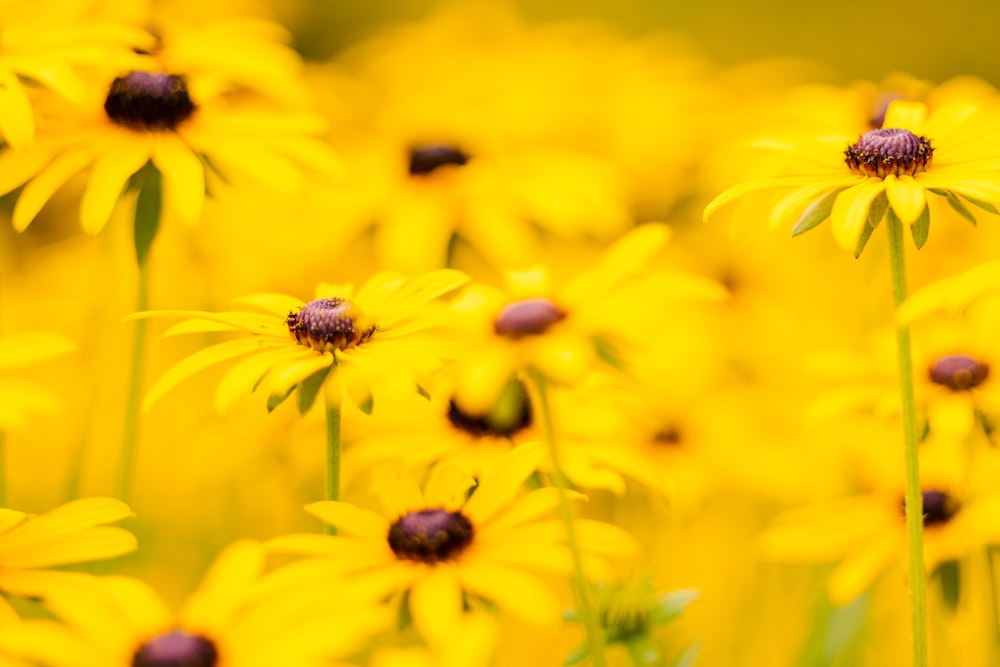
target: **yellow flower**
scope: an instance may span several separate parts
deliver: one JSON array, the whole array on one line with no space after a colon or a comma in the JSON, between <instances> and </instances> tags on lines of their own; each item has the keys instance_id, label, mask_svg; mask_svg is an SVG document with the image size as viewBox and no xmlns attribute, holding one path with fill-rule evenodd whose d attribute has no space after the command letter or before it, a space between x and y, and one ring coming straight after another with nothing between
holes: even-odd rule
<instances>
[{"instance_id":1,"label":"yellow flower","mask_svg":"<svg viewBox=\"0 0 1000 667\"><path fill-rule=\"evenodd\" d=\"M289 665L308 667L341 664L328 662L351 653L384 621L384 615L375 606L363 607L345 585L342 597L323 606L301 606L298 592L270 585L264 572L265 554L260 543L240 540L221 553L198 588L175 617L150 587L138 580L122 576L80 579L69 593L53 599L52 609L64 624L35 619L0 631L0 649L56 667L157 667L165 664L246 667Z\"/></svg>"},{"instance_id":2,"label":"yellow flower","mask_svg":"<svg viewBox=\"0 0 1000 667\"><path fill-rule=\"evenodd\" d=\"M648 318L666 317L663 305L671 301L723 299L724 291L720 286L695 276L651 272L646 266L668 238L669 228L659 224L640 225L607 249L595 266L583 272L561 288L554 288L547 268L540 266L525 271L507 271L507 292L483 286L467 289L454 305L468 325L468 354L460 360L456 375L456 400L460 408L472 414L483 414L492 409L503 390L520 371L538 372L554 384L574 384L602 360L614 362L615 348L656 338Z\"/></svg>"},{"instance_id":3,"label":"yellow flower","mask_svg":"<svg viewBox=\"0 0 1000 667\"><path fill-rule=\"evenodd\" d=\"M3 0L0 4L0 12L3 16L3 34L0 46L0 138L14 149L29 148L35 139L35 120L29 95L22 79L44 86L68 100L78 101L83 95L83 84L73 66L124 62L134 58L133 48L147 48L153 41L152 36L140 29L100 20L87 14L83 3L70 3L47 0L40 2L24 3L17 0Z\"/></svg>"},{"instance_id":4,"label":"yellow flower","mask_svg":"<svg viewBox=\"0 0 1000 667\"><path fill-rule=\"evenodd\" d=\"M806 232L829 218L834 237L841 246L859 256L872 233L887 213L910 227L916 247L922 247L927 238L931 214L930 207L945 201L966 220L976 222L968 204L997 214L996 203L1000 203L1000 147L995 131L995 112L990 103L974 104L964 101L938 107L929 114L926 104L896 100L888 106L883 125L860 136L824 136L807 141L761 143L786 152L796 159L785 175L739 184L717 196L703 212L706 220L721 207L748 194L766 192L780 193L780 198L769 207L768 222L775 227L794 221L793 235Z\"/></svg>"},{"instance_id":5,"label":"yellow flower","mask_svg":"<svg viewBox=\"0 0 1000 667\"><path fill-rule=\"evenodd\" d=\"M70 502L41 515L32 515L10 509L0 508L0 590L15 595L48 597L71 585L82 574L56 571L47 571L43 568L110 558L136 550L136 539L132 534L121 528L101 525L135 516L123 502L109 498L88 498Z\"/></svg>"},{"instance_id":6,"label":"yellow flower","mask_svg":"<svg viewBox=\"0 0 1000 667\"><path fill-rule=\"evenodd\" d=\"M75 349L75 344L67 338L55 334L35 333L12 335L0 337L0 432L12 428L24 428L27 422L27 415L31 412L53 412L56 408L56 399L51 393L33 383L7 374L8 370L30 364L62 354Z\"/></svg>"},{"instance_id":7,"label":"yellow flower","mask_svg":"<svg viewBox=\"0 0 1000 667\"><path fill-rule=\"evenodd\" d=\"M369 584L382 595L408 592L409 611L416 629L429 640L455 637L463 617L463 600L484 599L535 624L551 624L559 618L559 606L554 594L538 576L537 571L567 575L572 569L563 522L545 518L556 506L558 499L555 488L542 488L517 496L525 480L537 467L545 452L540 446L522 445L512 450L477 483L458 468L447 464L434 467L422 490L399 461L387 461L373 469L374 488L384 506L383 514L344 502L326 501L308 505L306 510L340 530L338 535L287 535L270 541L271 550L315 555L285 568L319 588L332 571ZM589 571L600 576L609 572L604 557L630 555L635 547L629 535L617 527L587 520L576 520L577 536Z\"/></svg>"},{"instance_id":8,"label":"yellow flower","mask_svg":"<svg viewBox=\"0 0 1000 667\"><path fill-rule=\"evenodd\" d=\"M40 122L40 140L28 150L8 150L0 154L0 193L8 193L24 184L13 211L13 225L18 231L25 229L55 192L74 175L91 167L80 206L81 225L89 234L101 231L123 191L146 164L150 162L163 177L164 209L190 226L199 223L207 187L222 189L224 181L242 177L287 194L304 187L303 166L331 177L338 173L338 163L330 148L315 136L325 128L321 119L312 115L270 110L239 96L229 100L205 72L188 73L162 61L162 55L145 60L113 78L94 79L80 105L48 105ZM205 181L217 172L222 181Z\"/></svg>"},{"instance_id":9,"label":"yellow flower","mask_svg":"<svg viewBox=\"0 0 1000 667\"><path fill-rule=\"evenodd\" d=\"M829 581L829 596L836 605L846 604L871 587L884 572L905 562L908 542L903 509L903 485L899 475L885 470L871 491L864 494L822 502L784 513L760 536L758 545L764 558L790 562L836 562ZM992 451L971 470L966 467L956 443L945 441L927 441L922 446L921 466L924 515L924 552L927 573L932 573L943 563L998 542L1000 535L995 519L1000 507L1000 488L997 484L998 460Z\"/></svg>"},{"instance_id":10,"label":"yellow flower","mask_svg":"<svg viewBox=\"0 0 1000 667\"><path fill-rule=\"evenodd\" d=\"M190 318L171 329L171 333L191 333L215 331L239 332L246 335L214 345L187 357L165 373L150 390L143 405L148 410L165 392L200 370L229 360L245 357L224 375L215 394L215 406L222 411L240 397L261 387L269 394L268 409L273 409L298 388L298 408L303 413L311 407L320 389L326 384L328 400L340 401L341 388L365 411L371 411L374 387L389 376L407 373L416 379L435 369L440 362L442 347L441 318L435 316L433 300L463 285L468 278L459 271L445 269L409 278L393 272L382 272L370 278L356 293L352 285L320 284L315 299L306 303L292 296L271 293L246 296L237 301L261 312L235 311L216 313L189 311L149 311L132 317L181 316Z\"/></svg>"}]
</instances>

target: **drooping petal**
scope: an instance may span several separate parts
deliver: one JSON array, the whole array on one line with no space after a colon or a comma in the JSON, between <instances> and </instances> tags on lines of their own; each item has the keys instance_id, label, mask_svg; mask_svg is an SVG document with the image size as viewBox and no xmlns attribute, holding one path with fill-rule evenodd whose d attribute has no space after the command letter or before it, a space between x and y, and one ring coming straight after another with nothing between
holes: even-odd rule
<instances>
[{"instance_id":1,"label":"drooping petal","mask_svg":"<svg viewBox=\"0 0 1000 667\"><path fill-rule=\"evenodd\" d=\"M476 525L485 525L504 507L511 502L526 480L538 467L545 455L545 448L539 443L522 444L512 450L492 469L484 475L478 488L466 504L464 512Z\"/></svg>"},{"instance_id":2,"label":"drooping petal","mask_svg":"<svg viewBox=\"0 0 1000 667\"><path fill-rule=\"evenodd\" d=\"M104 227L111 215L113 209L120 197L129 178L147 162L150 156L150 148L147 141L138 138L129 140L121 139L106 147L106 152L95 160L87 186L81 201L80 215L82 227L86 233L96 234Z\"/></svg>"},{"instance_id":3,"label":"drooping petal","mask_svg":"<svg viewBox=\"0 0 1000 667\"><path fill-rule=\"evenodd\" d=\"M881 179L869 178L853 187L844 190L836 199L831 214L831 226L835 239L841 247L853 253L867 221L869 209L873 201L885 188L885 184Z\"/></svg>"},{"instance_id":4,"label":"drooping petal","mask_svg":"<svg viewBox=\"0 0 1000 667\"><path fill-rule=\"evenodd\" d=\"M152 158L154 164L163 176L164 184L164 200L168 207L174 211L183 222L190 226L196 226L200 221L205 195L205 168L198 156L174 133L162 133L156 137L153 149Z\"/></svg>"},{"instance_id":5,"label":"drooping petal","mask_svg":"<svg viewBox=\"0 0 1000 667\"><path fill-rule=\"evenodd\" d=\"M462 591L453 568L447 564L429 568L416 579L410 592L409 603L414 625L421 634L431 640L446 641L458 633L463 608Z\"/></svg>"},{"instance_id":6,"label":"drooping petal","mask_svg":"<svg viewBox=\"0 0 1000 667\"><path fill-rule=\"evenodd\" d=\"M884 180L887 197L892 208L902 223L906 225L912 225L922 214L927 204L925 190L916 182L912 176L904 175L897 177L889 174Z\"/></svg>"},{"instance_id":7,"label":"drooping petal","mask_svg":"<svg viewBox=\"0 0 1000 667\"><path fill-rule=\"evenodd\" d=\"M375 540L385 540L390 525L385 518L369 510L357 507L349 503L338 501L322 501L306 505L306 511L347 535L367 538Z\"/></svg>"},{"instance_id":8,"label":"drooping petal","mask_svg":"<svg viewBox=\"0 0 1000 667\"><path fill-rule=\"evenodd\" d=\"M15 206L12 219L15 230L22 231L27 228L44 205L61 186L72 176L86 167L95 158L92 150L79 149L67 151L57 156L43 169L34 176L23 189Z\"/></svg>"}]
</instances>

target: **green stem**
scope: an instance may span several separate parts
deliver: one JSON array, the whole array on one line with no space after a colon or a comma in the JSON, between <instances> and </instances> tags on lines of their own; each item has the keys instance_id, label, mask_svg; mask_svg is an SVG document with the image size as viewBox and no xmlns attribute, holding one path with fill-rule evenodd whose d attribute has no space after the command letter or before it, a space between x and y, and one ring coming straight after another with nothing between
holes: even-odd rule
<instances>
[{"instance_id":1,"label":"green stem","mask_svg":"<svg viewBox=\"0 0 1000 667\"><path fill-rule=\"evenodd\" d=\"M144 363L147 319L137 319L134 324L130 372L124 424L122 446L120 452L118 474L116 482L116 497L127 504L131 504L133 488L134 472L139 429L142 382L142 376ZM149 289L148 262L142 262L139 266L139 274L136 301L136 312L148 310L148 293Z\"/></svg>"},{"instance_id":2,"label":"green stem","mask_svg":"<svg viewBox=\"0 0 1000 667\"><path fill-rule=\"evenodd\" d=\"M572 582L574 586L581 618L586 629L588 654L594 667L605 667L605 646L604 635L595 610L591 603L578 542L572 509L568 499L569 484L562 468L556 443L545 379L540 374L534 374L534 380L538 391L540 412L544 425L544 430L553 468L551 478L557 490L559 501L559 513L567 532L567 540L573 567Z\"/></svg>"},{"instance_id":3,"label":"green stem","mask_svg":"<svg viewBox=\"0 0 1000 667\"><path fill-rule=\"evenodd\" d=\"M0 507L6 507L7 499L7 451L6 432L0 430Z\"/></svg>"},{"instance_id":4,"label":"green stem","mask_svg":"<svg viewBox=\"0 0 1000 667\"><path fill-rule=\"evenodd\" d=\"M325 496L326 500L339 500L340 492L341 435L341 411L339 402L326 400L326 491ZM329 534L336 534L336 528L324 522L324 533Z\"/></svg>"},{"instance_id":5,"label":"green stem","mask_svg":"<svg viewBox=\"0 0 1000 667\"><path fill-rule=\"evenodd\" d=\"M905 461L905 512L908 537L913 661L914 667L926 667L928 663L927 644L927 607L925 586L926 582L923 552L923 513L922 492L919 473L918 444L910 334L908 326L896 326L896 335ZM891 209L887 213L892 293L895 309L902 303L907 294L902 223Z\"/></svg>"}]
</instances>

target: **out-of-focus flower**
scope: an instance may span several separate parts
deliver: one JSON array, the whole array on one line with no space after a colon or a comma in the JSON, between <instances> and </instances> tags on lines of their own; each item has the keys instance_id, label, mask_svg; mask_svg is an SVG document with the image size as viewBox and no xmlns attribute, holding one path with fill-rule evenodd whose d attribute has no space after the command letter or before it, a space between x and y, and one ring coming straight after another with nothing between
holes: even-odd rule
<instances>
[{"instance_id":1,"label":"out-of-focus flower","mask_svg":"<svg viewBox=\"0 0 1000 667\"><path fill-rule=\"evenodd\" d=\"M929 111L925 104L902 101L890 103L882 126L858 136L818 136L809 141L781 141L761 142L767 147L783 151L794 159L783 175L739 184L717 196L704 211L705 218L732 201L754 193L770 192L782 195L769 206L768 221L774 227L795 221L792 235L807 232L829 218L835 239L844 248L859 256L869 238L887 212L910 227L916 247L922 247L927 238L932 206L945 201L964 218L975 222L969 204L996 214L996 203L1000 201L1000 139L996 139L994 111L989 104L955 103Z\"/></svg>"},{"instance_id":2,"label":"out-of-focus flower","mask_svg":"<svg viewBox=\"0 0 1000 667\"><path fill-rule=\"evenodd\" d=\"M667 302L689 300L721 300L726 293L721 286L693 275L652 273L647 265L667 240L669 229L662 224L641 225L607 249L595 265L560 288L552 286L548 269L540 266L526 271L507 271L507 292L484 286L469 287L454 304L468 324L468 355L460 360L456 373L456 404L471 414L487 413L519 372L530 370L558 385L577 383L602 360L615 363L615 349L653 339L656 334L637 325L645 318L665 317Z\"/></svg>"},{"instance_id":3,"label":"out-of-focus flower","mask_svg":"<svg viewBox=\"0 0 1000 667\"><path fill-rule=\"evenodd\" d=\"M480 598L536 624L551 625L560 615L554 592L538 577L537 572L568 574L572 569L563 522L547 518L559 501L554 488L544 488L517 495L525 480L534 472L545 452L541 446L521 445L510 452L478 482L454 466L443 464L433 469L422 491L399 461L382 463L374 468L375 489L385 508L383 514L344 502L328 501L308 505L306 510L340 530L338 535L288 535L270 541L272 550L317 556L288 566L286 570L320 587L326 572L339 572L354 581L368 582L383 595L408 592L408 608L418 632L431 640L455 637L462 622L464 599ZM596 576L609 572L606 557L630 555L635 547L632 538L618 527L589 520L575 520L577 536L587 569Z\"/></svg>"},{"instance_id":4,"label":"out-of-focus flower","mask_svg":"<svg viewBox=\"0 0 1000 667\"><path fill-rule=\"evenodd\" d=\"M82 667L89 664L110 667L159 667L170 665L261 667L281 664L310 666L344 664L331 662L357 649L386 619L376 606L365 607L345 586L342 598L323 605L302 606L296 591L270 586L264 572L265 554L260 544L242 540L228 547L218 558L176 618L150 587L138 580L122 576L78 580L70 592L53 599L53 611L64 623L36 619L0 630L0 646L16 655L44 662L52 667Z\"/></svg>"},{"instance_id":5,"label":"out-of-focus flower","mask_svg":"<svg viewBox=\"0 0 1000 667\"><path fill-rule=\"evenodd\" d=\"M109 498L88 498L70 502L41 515L32 515L9 509L0 509L0 590L11 594L47 598L72 585L81 574L58 571L49 571L44 568L111 558L133 551L137 548L136 538L123 528L102 525L135 516L123 502Z\"/></svg>"},{"instance_id":6,"label":"out-of-focus flower","mask_svg":"<svg viewBox=\"0 0 1000 667\"><path fill-rule=\"evenodd\" d=\"M17 0L3 0L0 4L0 12L3 16L3 38L0 47L0 138L14 149L29 148L35 139L35 119L28 91L33 85L41 85L57 93L65 100L78 101L83 97L84 85L74 67L82 65L106 65L117 62L124 64L135 58L133 48L149 48L154 38L140 29L103 20L88 13L85 3L55 0L26 4Z\"/></svg>"},{"instance_id":7,"label":"out-of-focus flower","mask_svg":"<svg viewBox=\"0 0 1000 667\"><path fill-rule=\"evenodd\" d=\"M764 558L789 562L836 562L829 581L829 596L836 605L846 604L871 587L881 575L906 561L907 543L901 474L891 474L887 466L869 493L819 503L784 513L760 536L758 545ZM927 573L932 573L943 563L998 542L1000 535L995 519L1000 503L1000 488L996 455L992 452L970 469L955 442L929 439L921 449L921 483L924 511L924 552Z\"/></svg>"},{"instance_id":8,"label":"out-of-focus flower","mask_svg":"<svg viewBox=\"0 0 1000 667\"><path fill-rule=\"evenodd\" d=\"M207 186L218 190L225 181L247 177L278 192L291 193L304 186L304 170L315 170L327 177L339 174L339 162L329 147L317 137L326 128L322 119L315 115L270 109L246 96L225 96L233 84L228 77L243 80L222 62L222 72L211 72L212 58L201 64L182 48L177 63L165 60L173 52L166 48L131 65L129 71L116 70L118 76L92 77L79 105L45 103L40 108L40 140L28 150L8 150L0 154L0 192L7 193L24 184L13 213L14 228L24 230L58 189L75 174L91 167L80 207L81 227L90 234L99 231L106 223L121 194L137 172L150 162L163 177L165 209L189 225L199 223ZM217 48L225 48L236 37L232 26L219 31ZM229 55L244 57L254 49L242 48Z\"/></svg>"},{"instance_id":9,"label":"out-of-focus flower","mask_svg":"<svg viewBox=\"0 0 1000 667\"><path fill-rule=\"evenodd\" d=\"M186 358L165 373L150 390L144 402L147 409L167 391L196 372L216 364L242 357L221 379L215 395L216 408L223 410L239 397L262 386L269 395L270 410L298 389L298 406L301 413L309 410L323 385L328 387L328 396L339 403L341 388L361 407L370 412L374 385L401 371L418 377L436 369L442 354L441 317L435 317L433 301L465 284L468 276L456 270L444 269L409 278L393 272L378 273L355 292L353 285L320 284L315 299L306 303L295 297L278 294L262 294L243 297L237 301L261 312L235 311L216 313L189 311L141 312L134 317L181 316L190 318L171 329L172 334L217 331L241 332L247 335L210 346Z\"/></svg>"},{"instance_id":10,"label":"out-of-focus flower","mask_svg":"<svg viewBox=\"0 0 1000 667\"><path fill-rule=\"evenodd\" d=\"M27 423L28 414L32 412L54 412L57 408L56 398L44 388L34 383L9 375L9 370L57 356L75 349L75 344L67 338L55 334L41 333L11 335L0 337L0 432L12 428L22 429Z\"/></svg>"}]
</instances>

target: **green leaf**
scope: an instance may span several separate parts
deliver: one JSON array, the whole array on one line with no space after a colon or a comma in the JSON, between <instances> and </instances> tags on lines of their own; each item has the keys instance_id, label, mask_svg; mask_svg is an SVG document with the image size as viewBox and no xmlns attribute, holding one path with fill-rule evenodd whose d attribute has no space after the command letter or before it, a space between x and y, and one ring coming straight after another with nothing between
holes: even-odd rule
<instances>
[{"instance_id":1,"label":"green leaf","mask_svg":"<svg viewBox=\"0 0 1000 667\"><path fill-rule=\"evenodd\" d=\"M977 226L977 221L973 214L969 210L962 202L959 198L950 192L944 192L943 195L954 210L974 226Z\"/></svg>"},{"instance_id":2,"label":"green leaf","mask_svg":"<svg viewBox=\"0 0 1000 667\"><path fill-rule=\"evenodd\" d=\"M854 254L855 258L859 258L862 253L874 231L874 228L870 222L866 221L865 226L858 240Z\"/></svg>"},{"instance_id":3,"label":"green leaf","mask_svg":"<svg viewBox=\"0 0 1000 667\"><path fill-rule=\"evenodd\" d=\"M366 415L371 415L373 410L373 397L370 393L366 398L357 403L357 406L361 412L362 412Z\"/></svg>"},{"instance_id":4,"label":"green leaf","mask_svg":"<svg viewBox=\"0 0 1000 667\"><path fill-rule=\"evenodd\" d=\"M1000 214L1000 210L998 210L996 206L989 202L973 198L966 195L962 195L963 198L970 203L992 214Z\"/></svg>"},{"instance_id":5,"label":"green leaf","mask_svg":"<svg viewBox=\"0 0 1000 667\"><path fill-rule=\"evenodd\" d=\"M136 174L136 181L139 191L136 203L134 218L134 243L137 262L141 267L145 264L153 242L157 234L162 214L162 178L159 171L149 162Z\"/></svg>"},{"instance_id":6,"label":"green leaf","mask_svg":"<svg viewBox=\"0 0 1000 667\"><path fill-rule=\"evenodd\" d=\"M427 400L431 400L431 396L427 389L418 383L417 382L416 387L417 393L425 399Z\"/></svg>"},{"instance_id":7,"label":"green leaf","mask_svg":"<svg viewBox=\"0 0 1000 667\"><path fill-rule=\"evenodd\" d=\"M934 574L940 589L942 599L949 610L955 612L960 601L961 583L961 574L959 562L955 560L944 561L935 571Z\"/></svg>"},{"instance_id":8,"label":"green leaf","mask_svg":"<svg viewBox=\"0 0 1000 667\"><path fill-rule=\"evenodd\" d=\"M929 208L926 204L920 216L910 227L911 235L918 250L926 244L929 234L930 219Z\"/></svg>"},{"instance_id":9,"label":"green leaf","mask_svg":"<svg viewBox=\"0 0 1000 667\"><path fill-rule=\"evenodd\" d=\"M588 653L586 643L576 649L564 660L563 665L569 666L579 663L585 659Z\"/></svg>"},{"instance_id":10,"label":"green leaf","mask_svg":"<svg viewBox=\"0 0 1000 667\"><path fill-rule=\"evenodd\" d=\"M268 414L272 412L288 398L293 393L297 386L293 386L288 391L283 394L270 394L267 400L267 408Z\"/></svg>"},{"instance_id":11,"label":"green leaf","mask_svg":"<svg viewBox=\"0 0 1000 667\"><path fill-rule=\"evenodd\" d=\"M830 192L820 199L814 202L806 208L801 216L792 229L792 237L797 236L814 228L824 221L830 216L836 197L840 194L841 190L837 189Z\"/></svg>"},{"instance_id":12,"label":"green leaf","mask_svg":"<svg viewBox=\"0 0 1000 667\"><path fill-rule=\"evenodd\" d=\"M297 403L298 412L303 415L311 409L323 384L333 367L332 365L322 369L298 384Z\"/></svg>"}]
</instances>

